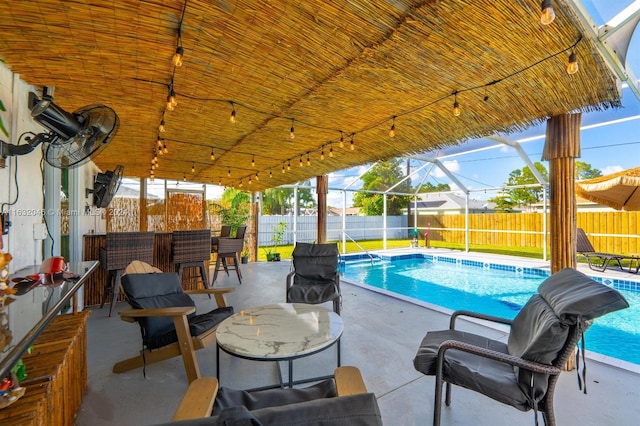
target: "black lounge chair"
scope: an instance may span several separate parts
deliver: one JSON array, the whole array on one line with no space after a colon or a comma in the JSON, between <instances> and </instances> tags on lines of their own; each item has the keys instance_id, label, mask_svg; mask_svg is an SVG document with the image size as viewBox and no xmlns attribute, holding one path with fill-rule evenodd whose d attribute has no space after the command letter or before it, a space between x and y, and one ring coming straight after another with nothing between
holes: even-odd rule
<instances>
[{"instance_id":1,"label":"black lounge chair","mask_svg":"<svg viewBox=\"0 0 640 426\"><path fill-rule=\"evenodd\" d=\"M636 273L640 270L640 257L617 254L598 252L596 251L582 228L577 228L576 249L576 253L585 257L590 268L595 271L604 272L611 263L617 264L621 271L625 271L621 263L621 260L629 260L630 262L627 272ZM635 270L632 269L635 262Z\"/></svg>"},{"instance_id":2,"label":"black lounge chair","mask_svg":"<svg viewBox=\"0 0 640 426\"><path fill-rule=\"evenodd\" d=\"M382 420L375 395L367 390L360 372L356 367L343 366L336 369L333 378L306 388L284 389L273 389L249 392L218 387L218 379L211 377L200 378L191 383L175 413L171 423L165 424L196 425L281 425L334 426L356 425L367 426L382 426Z\"/></svg>"},{"instance_id":3,"label":"black lounge chair","mask_svg":"<svg viewBox=\"0 0 640 426\"><path fill-rule=\"evenodd\" d=\"M340 278L338 269L339 263L339 251L336 243L322 244L297 243L292 253L293 263L293 271L287 275L286 284L286 302L291 303L298 303L319 304L332 301L334 313L340 314L341 306Z\"/></svg>"},{"instance_id":4,"label":"black lounge chair","mask_svg":"<svg viewBox=\"0 0 640 426\"><path fill-rule=\"evenodd\" d=\"M611 312L629 307L628 303L619 292L586 276L572 268L566 268L546 279L513 320L494 317L467 311L456 311L451 315L449 330L428 332L420 345L414 360L414 368L427 375L435 375L434 425L440 425L442 386L446 383L446 406L451 404L451 384L464 387L522 411L535 410L537 423L537 411L542 411L546 426L555 425L553 395L560 373L574 351L579 340L593 319ZM511 326L507 343L456 329L456 319L462 316L476 318ZM586 393L585 368L578 377L580 387L584 383ZM581 350L584 362L584 339Z\"/></svg>"}]
</instances>

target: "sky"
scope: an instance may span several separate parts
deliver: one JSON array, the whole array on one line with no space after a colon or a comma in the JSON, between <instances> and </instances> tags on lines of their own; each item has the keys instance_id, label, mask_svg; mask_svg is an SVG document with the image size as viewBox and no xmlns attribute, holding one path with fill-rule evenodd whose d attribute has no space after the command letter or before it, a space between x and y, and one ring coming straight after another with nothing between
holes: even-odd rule
<instances>
[{"instance_id":1,"label":"sky","mask_svg":"<svg viewBox=\"0 0 640 426\"><path fill-rule=\"evenodd\" d=\"M622 108L598 112L583 113L582 118L581 145L581 156L578 160L588 163L604 175L631 168L640 166L640 102L628 88L622 88ZM477 199L486 199L497 195L493 189L504 185L512 171L526 166L513 148L502 145L495 148L449 156L440 160L471 193L469 197ZM362 185L358 178L370 165L357 167L329 174L329 191L327 205L334 207L343 207L342 191L332 190L348 187L356 189ZM597 26L603 25L632 3L639 4L640 0L582 0L583 4ZM522 147L533 162L540 161L544 144L545 124L527 129L520 133L503 135L509 139L520 142ZM411 179L414 186L424 181L436 185L440 183L453 184L439 169L428 167ZM640 77L640 35L634 34L628 51L627 62L636 75ZM207 198L219 198L223 189L215 186L207 186ZM460 146L466 148L479 144L479 140L470 140ZM412 171L426 163L412 160ZM202 188L200 184L194 186L182 184L179 188L188 189ZM347 191L347 207L351 206L353 192ZM158 188L158 195L162 195L162 189ZM431 171L425 179L426 171ZM542 162L548 168L549 163ZM150 187L149 192L155 193ZM587 72L583 69L578 72Z\"/></svg>"}]
</instances>

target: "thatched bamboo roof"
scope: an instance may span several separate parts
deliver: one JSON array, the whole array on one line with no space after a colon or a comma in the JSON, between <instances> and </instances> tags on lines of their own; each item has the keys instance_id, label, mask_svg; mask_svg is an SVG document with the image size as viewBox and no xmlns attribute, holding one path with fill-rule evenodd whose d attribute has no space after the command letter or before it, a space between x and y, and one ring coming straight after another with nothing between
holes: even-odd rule
<instances>
[{"instance_id":1,"label":"thatched bamboo roof","mask_svg":"<svg viewBox=\"0 0 640 426\"><path fill-rule=\"evenodd\" d=\"M557 19L548 27L539 23L540 0L458 0L284 1L252 0L220 1L182 0L144 1L14 0L0 4L0 58L31 85L56 87L55 102L70 111L95 102L112 106L120 116L121 126L113 141L94 161L103 171L124 164L126 176L148 176L162 118L167 131L161 135L170 152L159 157L160 166L155 172L155 177L238 186L242 178L244 189L261 190L381 159L417 153L500 131L517 131L554 115L617 106L620 95L614 78L590 41L581 34L563 0L554 0ZM581 71L571 76L563 70L572 49L578 56ZM174 68L171 62L180 32L184 54L183 66ZM171 82L179 103L172 112L164 111ZM463 110L459 117L452 116L454 96ZM238 115L235 125L228 121L233 108ZM395 115L395 137L388 136ZM295 128L295 139L290 138L290 127ZM353 135L355 150L348 149ZM338 146L342 134L345 148Z\"/></svg>"}]
</instances>

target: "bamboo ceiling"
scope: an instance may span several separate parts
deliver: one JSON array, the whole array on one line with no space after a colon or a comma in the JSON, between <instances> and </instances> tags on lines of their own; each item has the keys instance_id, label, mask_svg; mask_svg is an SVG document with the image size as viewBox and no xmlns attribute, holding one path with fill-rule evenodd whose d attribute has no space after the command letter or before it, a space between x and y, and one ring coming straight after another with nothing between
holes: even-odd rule
<instances>
[{"instance_id":1,"label":"bamboo ceiling","mask_svg":"<svg viewBox=\"0 0 640 426\"><path fill-rule=\"evenodd\" d=\"M381 159L427 151L498 131L517 131L554 115L618 106L620 96L616 81L589 40L581 36L563 0L555 0L556 20L548 27L539 23L540 0L374 0L298 1L238 0L234 1L160 0L13 0L0 3L0 57L30 85L55 87L55 102L70 112L95 102L113 107L122 121L118 134L94 161L104 171L123 164L125 176L148 176L162 118L167 131L160 134L170 152L159 157L155 178L180 179L239 187L257 191ZM577 53L581 71L569 76L564 70L570 51ZM175 68L171 62L180 34L184 53L183 65ZM171 82L178 101L174 111L164 111ZM455 118L452 114L454 99L463 111ZM238 116L235 125L228 120L233 108ZM388 135L395 115L395 138ZM290 138L290 127L294 126L295 138ZM345 148L338 145L342 133Z\"/></svg>"}]
</instances>

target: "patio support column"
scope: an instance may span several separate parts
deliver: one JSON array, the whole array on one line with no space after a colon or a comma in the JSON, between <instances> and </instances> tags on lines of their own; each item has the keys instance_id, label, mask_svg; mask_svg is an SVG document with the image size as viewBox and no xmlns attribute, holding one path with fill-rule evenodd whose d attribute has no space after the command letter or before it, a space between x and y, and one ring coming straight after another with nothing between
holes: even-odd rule
<instances>
[{"instance_id":1,"label":"patio support column","mask_svg":"<svg viewBox=\"0 0 640 426\"><path fill-rule=\"evenodd\" d=\"M326 200L328 192L328 176L326 175L316 177L317 181L316 185L318 198L317 229L317 243L326 243L327 214L327 200Z\"/></svg>"},{"instance_id":2,"label":"patio support column","mask_svg":"<svg viewBox=\"0 0 640 426\"><path fill-rule=\"evenodd\" d=\"M250 228L248 234L248 242L250 254L250 258L251 262L257 262L258 258L258 250L259 246L258 242L259 232L259 219L261 214L260 207L260 203L255 199L258 197L257 193L253 192L251 194L250 214L250 218L249 222ZM244 240L247 240L246 236ZM262 198L260 195L260 199Z\"/></svg>"},{"instance_id":3,"label":"patio support column","mask_svg":"<svg viewBox=\"0 0 640 426\"><path fill-rule=\"evenodd\" d=\"M551 257L551 273L553 274L566 267L576 268L576 212L575 189L575 158L580 156L580 135L581 113L552 116L547 122L546 139L542 159L549 161L550 170L549 177L550 201L550 235Z\"/></svg>"}]
</instances>

